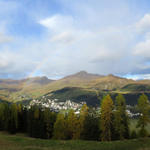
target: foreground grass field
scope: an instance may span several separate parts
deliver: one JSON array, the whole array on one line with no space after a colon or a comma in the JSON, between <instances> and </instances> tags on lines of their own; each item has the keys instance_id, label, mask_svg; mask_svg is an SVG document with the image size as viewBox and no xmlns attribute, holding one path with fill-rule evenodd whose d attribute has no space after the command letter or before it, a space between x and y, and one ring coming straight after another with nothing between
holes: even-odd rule
<instances>
[{"instance_id":1,"label":"foreground grass field","mask_svg":"<svg viewBox=\"0 0 150 150\"><path fill-rule=\"evenodd\" d=\"M6 133L2 132L0 132L0 150L150 150L150 139L148 138L144 139L128 140L121 141L107 142L85 141L64 141L50 140L46 140L30 138L20 134L14 135L10 135Z\"/></svg>"}]
</instances>

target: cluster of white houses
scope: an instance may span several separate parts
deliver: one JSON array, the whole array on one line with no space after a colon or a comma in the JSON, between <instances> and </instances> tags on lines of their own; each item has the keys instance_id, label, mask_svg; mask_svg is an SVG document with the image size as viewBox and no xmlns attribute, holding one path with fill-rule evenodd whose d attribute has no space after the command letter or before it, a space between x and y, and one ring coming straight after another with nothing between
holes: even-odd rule
<instances>
[{"instance_id":1,"label":"cluster of white houses","mask_svg":"<svg viewBox=\"0 0 150 150\"><path fill-rule=\"evenodd\" d=\"M35 105L40 107L44 109L44 108L48 108L52 111L59 112L61 110L67 110L72 109L77 113L79 113L81 108L84 105L82 104L86 104L87 103L83 101L79 103L71 101L72 100L61 101L57 99L50 99L45 96L44 96L39 99L35 99L31 101L28 107L29 109L30 107ZM141 114L137 112L138 113L134 113L132 112L128 109L129 105L127 108L127 110L126 111L129 116L129 117L134 118L132 117L137 117ZM99 111L97 112L100 112L100 108L95 108Z\"/></svg>"},{"instance_id":2,"label":"cluster of white houses","mask_svg":"<svg viewBox=\"0 0 150 150\"><path fill-rule=\"evenodd\" d=\"M57 112L61 110L65 110L72 109L76 112L80 112L79 111L81 108L84 103L85 105L85 102L77 103L70 100L67 100L63 102L64 101L60 101L57 99L46 99L43 95L42 99L35 100L35 99L30 102L29 107L34 106L34 105L39 106L43 108L48 108L53 111Z\"/></svg>"}]
</instances>

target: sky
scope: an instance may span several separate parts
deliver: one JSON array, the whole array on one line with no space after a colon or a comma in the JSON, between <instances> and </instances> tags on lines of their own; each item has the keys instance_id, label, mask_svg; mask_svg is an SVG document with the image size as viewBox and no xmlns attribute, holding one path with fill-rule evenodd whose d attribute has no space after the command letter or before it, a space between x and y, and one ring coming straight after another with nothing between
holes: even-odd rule
<instances>
[{"instance_id":1,"label":"sky","mask_svg":"<svg viewBox=\"0 0 150 150\"><path fill-rule=\"evenodd\" d=\"M92 73L100 74L104 75L111 74L134 79L150 79L150 0L69 0L0 0L0 78L7 78L18 79L37 76L46 76L52 79L58 79L68 75L73 74L82 70Z\"/></svg>"}]
</instances>

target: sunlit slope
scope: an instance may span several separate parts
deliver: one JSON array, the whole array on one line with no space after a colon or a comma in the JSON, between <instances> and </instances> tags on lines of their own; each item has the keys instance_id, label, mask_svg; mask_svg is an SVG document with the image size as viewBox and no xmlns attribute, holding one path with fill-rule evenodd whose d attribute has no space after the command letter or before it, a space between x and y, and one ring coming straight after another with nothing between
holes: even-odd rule
<instances>
[{"instance_id":1,"label":"sunlit slope","mask_svg":"<svg viewBox=\"0 0 150 150\"><path fill-rule=\"evenodd\" d=\"M41 93L53 91L64 88L65 87L78 87L88 89L101 91L102 90L117 90L121 88L130 83L135 83L135 81L126 79L124 78L117 77L112 75L104 76L95 75L89 74L85 72L80 72L74 75L70 76L69 76L51 83L49 84L48 84L41 89L39 89L38 93L42 92Z\"/></svg>"},{"instance_id":2,"label":"sunlit slope","mask_svg":"<svg viewBox=\"0 0 150 150\"><path fill-rule=\"evenodd\" d=\"M0 97L3 99L10 101L19 99L22 100L24 96L25 99L31 97L32 97L32 93L35 93L33 92L39 89L41 89L46 85L54 81L52 80L51 80L46 77L35 77L33 78L29 78L21 80L2 79L0 79Z\"/></svg>"},{"instance_id":3,"label":"sunlit slope","mask_svg":"<svg viewBox=\"0 0 150 150\"><path fill-rule=\"evenodd\" d=\"M28 100L33 98L37 98L43 95L48 94L52 96L52 98L70 99L68 98L80 100L78 99L86 96L89 98L85 98L89 101L97 98L98 99L99 99L105 94L109 93L113 95L113 94L120 93L127 94L131 93L131 94L135 95L135 93L149 92L150 90L150 80L144 80L136 81L129 79L118 77L113 75L109 75L105 76L95 74L91 74L84 71L82 71L77 73L58 80L51 80L46 77L37 77L29 78L21 80L0 80L0 98L4 100L13 101L17 101ZM68 87L68 92L62 90ZM59 94L58 91L62 91Z\"/></svg>"}]
</instances>

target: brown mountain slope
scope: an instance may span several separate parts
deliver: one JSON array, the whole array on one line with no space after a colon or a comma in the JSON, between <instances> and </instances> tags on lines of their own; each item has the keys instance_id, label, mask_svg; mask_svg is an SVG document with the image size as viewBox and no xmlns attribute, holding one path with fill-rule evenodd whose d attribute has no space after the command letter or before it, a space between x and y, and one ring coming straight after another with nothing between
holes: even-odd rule
<instances>
[{"instance_id":1,"label":"brown mountain slope","mask_svg":"<svg viewBox=\"0 0 150 150\"><path fill-rule=\"evenodd\" d=\"M2 95L6 97L10 100L22 100L22 94L24 98L24 99L38 97L47 93L52 93L50 92L54 91L67 87L78 87L86 90L95 91L118 91L122 89L125 91L130 91L132 88L132 92L134 89L145 89L142 87L138 88L136 87L140 85L139 84L145 85L145 82L150 85L150 81L136 81L111 75L105 76L95 74L91 74L84 71L81 71L75 74L71 75L70 75L58 80L51 80L46 77L39 77L29 78L21 80L0 80L0 96Z\"/></svg>"},{"instance_id":2,"label":"brown mountain slope","mask_svg":"<svg viewBox=\"0 0 150 150\"><path fill-rule=\"evenodd\" d=\"M135 83L136 81L129 79L119 77L112 75L107 75L109 76L105 76L101 78L98 78L90 82L90 86L93 87L94 87L100 90L115 90L123 87L128 84Z\"/></svg>"}]
</instances>

